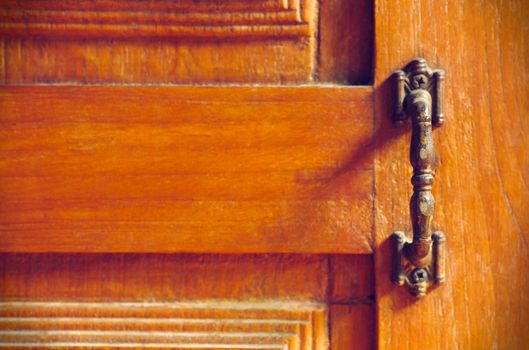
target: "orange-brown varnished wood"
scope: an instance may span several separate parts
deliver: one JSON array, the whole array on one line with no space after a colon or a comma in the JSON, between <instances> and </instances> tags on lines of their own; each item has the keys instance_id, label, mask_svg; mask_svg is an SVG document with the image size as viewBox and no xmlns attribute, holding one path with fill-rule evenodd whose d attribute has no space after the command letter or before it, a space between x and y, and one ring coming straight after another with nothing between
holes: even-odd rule
<instances>
[{"instance_id":1,"label":"orange-brown varnished wood","mask_svg":"<svg viewBox=\"0 0 529 350\"><path fill-rule=\"evenodd\" d=\"M250 83L279 84L311 81L311 56L304 55L305 45L297 43L286 45L269 40L264 42L206 41L200 44L177 42L166 43L159 40L116 40L108 41L97 39L81 41L21 38L13 37L5 42L4 75L5 81L10 84L39 84L62 83L97 84L115 83L124 84L137 84L160 83L169 84Z\"/></svg>"},{"instance_id":2,"label":"orange-brown varnished wood","mask_svg":"<svg viewBox=\"0 0 529 350\"><path fill-rule=\"evenodd\" d=\"M367 296L374 296L374 274L373 265L367 264L365 260L372 260L372 255L361 259L356 255L332 255L330 258L332 279L329 292L332 298L335 303L346 304L363 299Z\"/></svg>"},{"instance_id":3,"label":"orange-brown varnished wood","mask_svg":"<svg viewBox=\"0 0 529 350\"><path fill-rule=\"evenodd\" d=\"M5 254L1 256L1 296L3 301L58 301L101 302L118 301L122 302L204 300L210 299L223 300L255 300L259 299L290 300L309 300L320 303L327 300L327 287L329 276L329 262L327 256L313 255L250 254L245 255L189 254ZM368 256L354 256L349 260L360 267L354 271L339 271L353 279L370 268ZM363 294L355 298L362 298L369 294Z\"/></svg>"},{"instance_id":4,"label":"orange-brown varnished wood","mask_svg":"<svg viewBox=\"0 0 529 350\"><path fill-rule=\"evenodd\" d=\"M375 170L377 251L376 260L378 318L378 345L381 349L527 349L529 345L529 303L527 297L529 282L528 218L529 190L527 186L529 174L529 131L527 122L529 86L525 72L529 66L529 3L525 1L438 1L434 2L379 0L376 4L376 148ZM415 56L424 56L432 66L444 68L447 74L445 100L446 124L434 131L438 165L434 190L436 201L435 227L447 233L447 282L419 301L414 301L403 288L392 286L390 280L391 255L388 239L393 230L410 230L408 203L412 190L409 181L411 171L408 161L410 126L397 127L391 124L392 88L388 79L393 71L401 68Z\"/></svg>"},{"instance_id":5,"label":"orange-brown varnished wood","mask_svg":"<svg viewBox=\"0 0 529 350\"><path fill-rule=\"evenodd\" d=\"M59 1L7 0L0 3L0 82L0 95L0 252L56 252L43 254L0 254L0 347L113 349L121 348L325 350L373 348L374 293L373 260L371 255L225 254L256 252L320 252L373 253L373 96L371 87L177 87L158 84L289 84L322 82L366 84L372 77L372 6L369 1L257 0L199 1L187 0L135 1L103 0ZM128 87L76 86L132 84ZM164 254L160 252L199 252L203 254ZM97 254L92 252L129 252L125 254Z\"/></svg>"},{"instance_id":6,"label":"orange-brown varnished wood","mask_svg":"<svg viewBox=\"0 0 529 350\"><path fill-rule=\"evenodd\" d=\"M371 249L372 225L372 154L369 150L372 138L372 92L370 88L308 88L116 87L35 87L2 87L0 94L3 113L0 117L2 125L0 149L0 249L4 251L43 252L330 252L369 253Z\"/></svg>"},{"instance_id":7,"label":"orange-brown varnished wood","mask_svg":"<svg viewBox=\"0 0 529 350\"><path fill-rule=\"evenodd\" d=\"M373 37L374 26L373 19L373 0L368 0L321 0L320 5L320 11L318 61L318 81L352 85L363 85L370 84L372 79L372 59L374 42Z\"/></svg>"},{"instance_id":8,"label":"orange-brown varnished wood","mask_svg":"<svg viewBox=\"0 0 529 350\"><path fill-rule=\"evenodd\" d=\"M240 344L279 349L333 349L372 349L374 327L379 349L528 349L529 341L528 269L529 146L529 86L525 72L529 66L529 6L525 0L457 1L375 0L375 106L370 88L190 88L131 87L132 94L120 89L58 87L2 88L0 146L0 249L7 251L48 251L362 252L376 251L374 268L370 257L303 255L2 254L0 290L9 322L0 322L2 330L37 330L46 342L72 333L44 333L49 330L121 330L119 335L98 339L155 342L160 334L127 333L131 328L167 330L173 326L162 320L184 314L199 320L176 325L178 331L217 332L204 337L235 349L237 342L218 337L220 331L254 332ZM367 1L333 1L307 2L262 0L198 1L7 1L1 3L0 80L7 84L224 83L285 84L324 82L363 83L371 80L372 14L356 12L371 8ZM391 255L388 238L395 229L410 232L409 125L392 125L393 92L389 76L416 56L424 56L433 67L444 68L447 74L445 99L446 125L434 131L437 156L435 228L447 232L447 282L419 301L390 283ZM203 319L251 317L252 321L213 326ZM153 317L152 324L130 322L122 315ZM20 334L6 333L3 341L25 341ZM184 309L188 301L200 301L205 308ZM304 322L265 324L269 318ZM281 334L273 339L256 336L255 332ZM56 316L74 317L75 323L66 323ZM376 307L371 300L376 276ZM136 29L127 20L145 24ZM94 317L93 325L78 319ZM187 17L175 12L192 9ZM226 301L236 309L226 312ZM24 320L30 314L42 320ZM375 109L375 130L370 126Z\"/></svg>"},{"instance_id":9,"label":"orange-brown varnished wood","mask_svg":"<svg viewBox=\"0 0 529 350\"><path fill-rule=\"evenodd\" d=\"M374 315L372 281L363 278L373 269L372 257L368 255L331 256L321 255L289 255L271 254L249 255L89 254L0 254L0 346L15 346L29 348L41 346L64 348L71 346L103 346L142 348L141 344L156 348L157 344L174 348L194 346L199 349L227 346L231 349L254 347L268 349L338 349L347 344L342 339L353 339L362 346L357 349L371 349L372 343L368 336ZM332 287L336 280L357 281L358 288L337 299ZM353 337L329 337L330 330L341 329L349 331L348 327L354 328ZM345 261L355 269L346 268Z\"/></svg>"},{"instance_id":10,"label":"orange-brown varnished wood","mask_svg":"<svg viewBox=\"0 0 529 350\"><path fill-rule=\"evenodd\" d=\"M185 11L191 8L201 11L226 10L266 10L270 11L282 9L287 9L293 3L292 1L270 0L234 0L222 1L208 0L204 1L186 0L129 1L128 3L112 0L81 0L73 1L65 0L61 1L51 0L3 0L3 7L7 9L36 10L42 9L47 11L84 10L95 11L99 10L122 11L128 10L135 11L163 11L174 10Z\"/></svg>"},{"instance_id":11,"label":"orange-brown varnished wood","mask_svg":"<svg viewBox=\"0 0 529 350\"><path fill-rule=\"evenodd\" d=\"M370 350L375 349L375 317L374 306L370 304L363 304L348 304L332 305L330 308L330 315L332 328L330 333L331 345L330 350L336 350L350 349L361 350Z\"/></svg>"},{"instance_id":12,"label":"orange-brown varnished wood","mask_svg":"<svg viewBox=\"0 0 529 350\"><path fill-rule=\"evenodd\" d=\"M182 1L83 1L24 1L4 1L0 3L0 37L6 40L1 55L3 61L1 78L10 84L53 83L80 83L85 84L118 83L234 83L279 84L309 83L318 81L364 83L370 81L372 74L372 9L367 0L359 0L347 3L330 1L319 4L314 0L286 1L206 1L202 2ZM342 38L346 38L345 49Z\"/></svg>"}]
</instances>

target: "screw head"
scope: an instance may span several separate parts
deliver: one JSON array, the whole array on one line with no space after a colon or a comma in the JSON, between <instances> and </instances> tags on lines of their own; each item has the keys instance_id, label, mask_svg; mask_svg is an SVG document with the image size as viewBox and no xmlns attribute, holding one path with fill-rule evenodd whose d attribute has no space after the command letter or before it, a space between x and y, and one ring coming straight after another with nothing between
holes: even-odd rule
<instances>
[{"instance_id":1,"label":"screw head","mask_svg":"<svg viewBox=\"0 0 529 350\"><path fill-rule=\"evenodd\" d=\"M419 75L415 75L412 79L412 85L414 89L423 88L425 88L428 80L426 76L423 74L417 74Z\"/></svg>"},{"instance_id":2,"label":"screw head","mask_svg":"<svg viewBox=\"0 0 529 350\"><path fill-rule=\"evenodd\" d=\"M416 284L418 283L425 282L428 278L428 272L423 268L415 268L411 273L411 279L412 283Z\"/></svg>"}]
</instances>

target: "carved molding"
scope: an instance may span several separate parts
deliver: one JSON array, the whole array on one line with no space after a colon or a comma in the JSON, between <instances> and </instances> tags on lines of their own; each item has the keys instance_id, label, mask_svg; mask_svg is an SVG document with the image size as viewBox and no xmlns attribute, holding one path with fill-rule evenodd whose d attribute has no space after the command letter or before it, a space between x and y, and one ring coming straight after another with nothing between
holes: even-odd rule
<instances>
[{"instance_id":1,"label":"carved molding","mask_svg":"<svg viewBox=\"0 0 529 350\"><path fill-rule=\"evenodd\" d=\"M0 347L79 348L109 347L116 348L235 349L322 350L328 348L327 321L327 310L324 305L315 303L270 301L261 302L211 301L198 301L194 302L118 302L91 303L87 302L0 302Z\"/></svg>"},{"instance_id":2,"label":"carved molding","mask_svg":"<svg viewBox=\"0 0 529 350\"><path fill-rule=\"evenodd\" d=\"M37 36L84 37L141 38L150 37L184 39L244 39L273 37L278 38L293 38L310 37L313 31L311 27L314 0L285 0L267 1L258 0L248 1L232 0L221 3L213 1L129 1L125 2L117 0L104 1L54 2L46 0L40 1L7 1L0 3L0 36Z\"/></svg>"}]
</instances>

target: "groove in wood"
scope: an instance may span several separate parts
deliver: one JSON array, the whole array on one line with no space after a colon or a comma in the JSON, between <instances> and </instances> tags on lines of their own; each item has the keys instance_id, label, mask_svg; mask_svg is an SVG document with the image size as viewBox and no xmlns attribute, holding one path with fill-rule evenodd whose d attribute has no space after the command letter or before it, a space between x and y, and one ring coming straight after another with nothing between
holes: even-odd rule
<instances>
[{"instance_id":1,"label":"groove in wood","mask_svg":"<svg viewBox=\"0 0 529 350\"><path fill-rule=\"evenodd\" d=\"M79 2L77 6L72 3L59 2L57 5L47 1L4 2L0 7L0 35L13 36L56 36L77 38L98 37L135 38L148 37L171 38L187 38L195 40L199 38L219 38L228 39L266 37L275 39L282 38L291 38L310 37L313 33L311 16L315 1L305 0L264 4L260 1L250 1L245 5L237 1L228 1L223 4L203 2L163 2L159 4L144 1L128 2L124 4L116 0L103 2Z\"/></svg>"},{"instance_id":2,"label":"groove in wood","mask_svg":"<svg viewBox=\"0 0 529 350\"><path fill-rule=\"evenodd\" d=\"M233 301L209 301L188 302L110 302L100 303L78 302L0 302L0 347L61 347L80 346L103 347L110 346L119 348L142 347L220 348L227 347L234 349L270 348L288 350L300 349L309 350L323 350L328 346L326 306L319 303L282 301L249 302Z\"/></svg>"}]
</instances>

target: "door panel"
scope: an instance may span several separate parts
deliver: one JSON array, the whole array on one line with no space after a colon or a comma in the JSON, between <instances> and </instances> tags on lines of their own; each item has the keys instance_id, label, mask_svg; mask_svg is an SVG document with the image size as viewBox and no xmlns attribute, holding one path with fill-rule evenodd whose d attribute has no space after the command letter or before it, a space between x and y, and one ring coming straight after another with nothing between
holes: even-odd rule
<instances>
[{"instance_id":1,"label":"door panel","mask_svg":"<svg viewBox=\"0 0 529 350\"><path fill-rule=\"evenodd\" d=\"M2 254L0 262L1 273L0 306L0 347L75 347L148 348L240 349L341 349L354 341L358 349L371 349L373 344L374 313L372 255L347 255L341 256L274 254L244 255L140 254Z\"/></svg>"},{"instance_id":2,"label":"door panel","mask_svg":"<svg viewBox=\"0 0 529 350\"><path fill-rule=\"evenodd\" d=\"M119 83L218 83L295 84L313 82L337 82L353 84L365 84L371 82L373 37L372 0L324 0L319 3L313 0L247 0L201 1L173 0L151 1L137 0L131 1L109 0L57 1L7 0L0 3L0 33L3 49L0 79L9 84L76 82L84 84Z\"/></svg>"},{"instance_id":3,"label":"door panel","mask_svg":"<svg viewBox=\"0 0 529 350\"><path fill-rule=\"evenodd\" d=\"M43 252L317 252L370 253L372 238L372 153L367 150L372 140L372 96L370 87L346 88L291 88L127 87L3 87L0 97L3 106L0 180L0 235L2 251Z\"/></svg>"}]
</instances>

